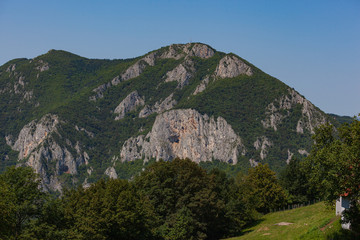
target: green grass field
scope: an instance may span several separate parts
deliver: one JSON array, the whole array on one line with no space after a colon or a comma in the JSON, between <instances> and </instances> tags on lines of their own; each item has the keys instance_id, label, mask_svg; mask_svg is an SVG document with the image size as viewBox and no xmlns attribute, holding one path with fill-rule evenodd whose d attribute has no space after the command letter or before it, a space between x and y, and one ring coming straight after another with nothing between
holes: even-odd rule
<instances>
[{"instance_id":1,"label":"green grass field","mask_svg":"<svg viewBox=\"0 0 360 240\"><path fill-rule=\"evenodd\" d=\"M291 210L267 214L263 216L256 225L250 227L244 230L244 234L238 237L227 239L230 240L235 240L268 239L282 239L280 240L290 239L358 239L348 231L346 231L341 229L340 218L335 216L335 210L327 206L322 202L316 204ZM280 223L292 223L288 225L276 225Z\"/></svg>"}]
</instances>

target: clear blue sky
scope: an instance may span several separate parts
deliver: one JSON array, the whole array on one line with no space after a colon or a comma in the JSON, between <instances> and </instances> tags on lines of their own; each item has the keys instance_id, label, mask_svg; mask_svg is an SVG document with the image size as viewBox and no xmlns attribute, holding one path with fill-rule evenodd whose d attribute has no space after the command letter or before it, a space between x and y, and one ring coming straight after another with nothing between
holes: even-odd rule
<instances>
[{"instance_id":1,"label":"clear blue sky","mask_svg":"<svg viewBox=\"0 0 360 240\"><path fill-rule=\"evenodd\" d=\"M0 65L12 59L21 57L32 58L44 53L51 49L61 49L89 58L124 58L135 57L160 47L174 43L200 42L207 43L219 51L232 52L246 59L264 71L293 87L325 112L352 116L360 113L360 0L256 0L240 1L200 0L183 1L160 0L156 1L142 0L123 1L89 0L0 0Z\"/></svg>"}]
</instances>

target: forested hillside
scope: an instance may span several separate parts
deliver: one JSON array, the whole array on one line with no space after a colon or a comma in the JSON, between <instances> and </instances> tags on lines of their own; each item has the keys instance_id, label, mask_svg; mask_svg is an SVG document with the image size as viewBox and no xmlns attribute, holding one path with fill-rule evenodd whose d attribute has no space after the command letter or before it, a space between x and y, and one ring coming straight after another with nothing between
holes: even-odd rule
<instances>
[{"instance_id":1,"label":"forested hillside","mask_svg":"<svg viewBox=\"0 0 360 240\"><path fill-rule=\"evenodd\" d=\"M239 171L245 172L260 163L268 163L271 169L278 172L294 157L301 159L309 154L312 143L311 136L317 126L328 121L334 121L292 88L263 72L252 64L233 54L219 52L207 45L199 43L169 45L133 59L119 60L89 59L55 49L33 59L14 59L0 67L0 171L15 164L32 167L41 176L43 188L48 191L61 193L64 186L88 186L101 178L130 178L138 173L147 163L161 159L188 158L210 169L216 165L229 170L233 177Z\"/></svg>"}]
</instances>

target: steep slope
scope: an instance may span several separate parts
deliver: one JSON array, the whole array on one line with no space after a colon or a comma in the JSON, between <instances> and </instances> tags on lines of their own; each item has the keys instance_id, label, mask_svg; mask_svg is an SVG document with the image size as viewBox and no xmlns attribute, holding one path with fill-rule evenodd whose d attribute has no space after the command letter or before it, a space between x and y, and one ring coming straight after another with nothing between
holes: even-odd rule
<instances>
[{"instance_id":1,"label":"steep slope","mask_svg":"<svg viewBox=\"0 0 360 240\"><path fill-rule=\"evenodd\" d=\"M280 170L292 156L303 157L309 152L312 143L311 136L316 126L328 120L327 116L297 92L234 54L220 53L203 43L176 44L156 50L138 58L123 60L97 60L87 59L67 52L54 50L33 59L15 59L0 67L0 105L1 109L0 124L0 170L9 165L22 164L32 166L41 176L44 186L51 191L61 191L63 185L88 184L106 175L116 178L118 170L124 162L140 159L148 160L161 158L169 160L175 157L188 157L197 162L217 160L246 167L267 161L274 170Z\"/></svg>"}]
</instances>

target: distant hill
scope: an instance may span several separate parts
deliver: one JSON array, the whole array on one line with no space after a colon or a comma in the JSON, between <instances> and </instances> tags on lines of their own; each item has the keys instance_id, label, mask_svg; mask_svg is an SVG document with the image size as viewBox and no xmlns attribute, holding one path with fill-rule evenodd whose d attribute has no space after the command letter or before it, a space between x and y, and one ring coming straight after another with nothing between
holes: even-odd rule
<instances>
[{"instance_id":1,"label":"distant hill","mask_svg":"<svg viewBox=\"0 0 360 240\"><path fill-rule=\"evenodd\" d=\"M345 123L349 123L353 122L354 118L349 116L341 116L334 114L327 114L336 121L341 124Z\"/></svg>"},{"instance_id":2,"label":"distant hill","mask_svg":"<svg viewBox=\"0 0 360 240\"><path fill-rule=\"evenodd\" d=\"M238 56L217 51L209 46L201 43L176 44L158 49L136 58L121 60L107 60L89 59L64 51L54 50L33 59L14 59L0 67L0 171L9 165L20 164L31 166L40 174L44 187L51 191L61 191L64 186L87 185L103 177L129 177L141 170L143 162L161 159L170 160L176 157L189 158L196 162L213 161L216 165L223 163L234 165L238 169L246 169L259 163L268 163L273 170L280 171L293 156L300 158L307 156L312 144L311 134L318 125L334 120L289 86L265 73L252 64Z\"/></svg>"}]
</instances>

